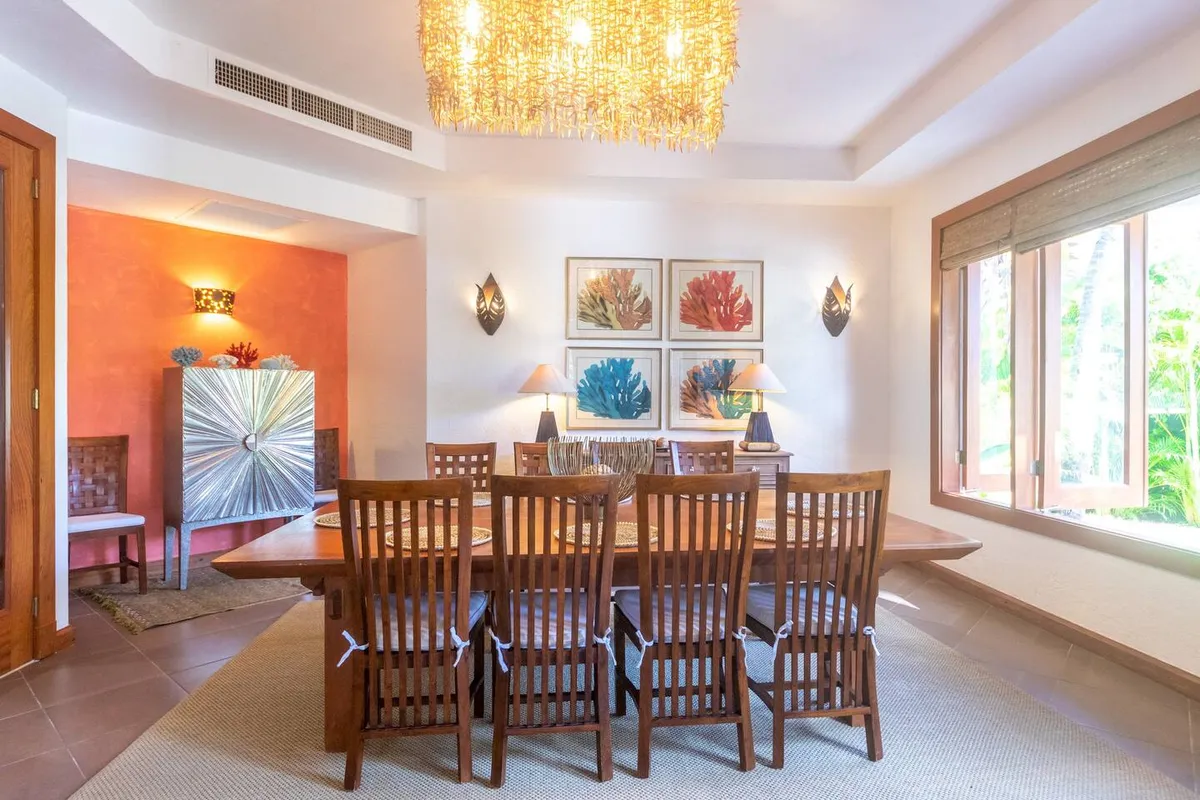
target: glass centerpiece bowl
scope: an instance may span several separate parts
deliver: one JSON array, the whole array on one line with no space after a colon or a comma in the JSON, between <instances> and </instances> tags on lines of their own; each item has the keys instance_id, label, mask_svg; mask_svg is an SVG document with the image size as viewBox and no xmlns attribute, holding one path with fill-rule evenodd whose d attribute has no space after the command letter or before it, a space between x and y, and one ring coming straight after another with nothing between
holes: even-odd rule
<instances>
[{"instance_id":1,"label":"glass centerpiece bowl","mask_svg":"<svg viewBox=\"0 0 1200 800\"><path fill-rule=\"evenodd\" d=\"M549 468L553 476L618 474L618 502L624 502L633 496L637 474L653 472L655 453L655 439L596 439L585 437L567 437L549 440L547 450Z\"/></svg>"}]
</instances>

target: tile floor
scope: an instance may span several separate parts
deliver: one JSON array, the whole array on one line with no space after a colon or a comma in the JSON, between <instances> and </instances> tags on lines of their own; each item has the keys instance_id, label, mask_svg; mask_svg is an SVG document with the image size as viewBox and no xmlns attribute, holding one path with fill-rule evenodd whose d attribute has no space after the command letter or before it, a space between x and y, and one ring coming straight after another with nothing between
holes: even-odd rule
<instances>
[{"instance_id":1,"label":"tile floor","mask_svg":"<svg viewBox=\"0 0 1200 800\"><path fill-rule=\"evenodd\" d=\"M56 800L69 795L297 601L293 599L262 604L131 635L115 625L107 614L76 598L70 610L77 637L74 649L0 679L0 800ZM884 603L898 615L1136 757L1142 759L1189 788L1200 791L1200 705L913 569L901 568L886 575L882 585L920 608Z\"/></svg>"}]
</instances>

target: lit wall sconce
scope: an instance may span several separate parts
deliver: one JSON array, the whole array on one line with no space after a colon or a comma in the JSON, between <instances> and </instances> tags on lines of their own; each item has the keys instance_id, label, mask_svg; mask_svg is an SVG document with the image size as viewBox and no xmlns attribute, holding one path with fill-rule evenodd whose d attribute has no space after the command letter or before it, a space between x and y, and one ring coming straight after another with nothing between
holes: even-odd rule
<instances>
[{"instance_id":1,"label":"lit wall sconce","mask_svg":"<svg viewBox=\"0 0 1200 800\"><path fill-rule=\"evenodd\" d=\"M847 325L851 315L851 288L843 289L836 275L831 285L827 288L822 309L822 319L826 328L833 337L839 336Z\"/></svg>"},{"instance_id":2,"label":"lit wall sconce","mask_svg":"<svg viewBox=\"0 0 1200 800\"><path fill-rule=\"evenodd\" d=\"M493 335L499 328L504 319L506 307L505 300L500 288L490 272L483 286L477 285L478 291L476 302L476 315L481 326L489 336Z\"/></svg>"},{"instance_id":3,"label":"lit wall sconce","mask_svg":"<svg viewBox=\"0 0 1200 800\"><path fill-rule=\"evenodd\" d=\"M231 290L207 288L194 288L195 313L208 313L223 314L232 316L234 310L235 292Z\"/></svg>"}]
</instances>

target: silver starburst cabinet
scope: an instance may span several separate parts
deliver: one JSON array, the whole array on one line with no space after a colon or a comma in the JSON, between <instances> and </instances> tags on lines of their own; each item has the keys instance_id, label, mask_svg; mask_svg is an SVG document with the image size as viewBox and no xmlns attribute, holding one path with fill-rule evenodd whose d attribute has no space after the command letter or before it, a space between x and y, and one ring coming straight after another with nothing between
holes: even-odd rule
<instances>
[{"instance_id":1,"label":"silver starburst cabinet","mask_svg":"<svg viewBox=\"0 0 1200 800\"><path fill-rule=\"evenodd\" d=\"M315 377L312 371L188 368L164 369L164 577L169 582L173 576L175 535L179 537L180 589L187 589L191 531L217 525L307 514L312 509L314 493L314 443Z\"/></svg>"}]
</instances>

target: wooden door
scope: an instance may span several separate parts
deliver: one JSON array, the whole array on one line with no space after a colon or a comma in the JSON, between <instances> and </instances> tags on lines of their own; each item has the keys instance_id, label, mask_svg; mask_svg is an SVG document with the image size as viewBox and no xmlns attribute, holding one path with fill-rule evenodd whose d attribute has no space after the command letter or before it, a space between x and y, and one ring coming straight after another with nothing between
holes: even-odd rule
<instances>
[{"instance_id":1,"label":"wooden door","mask_svg":"<svg viewBox=\"0 0 1200 800\"><path fill-rule=\"evenodd\" d=\"M0 319L5 345L0 365L0 427L5 433L0 465L0 674L20 666L34 657L35 551L38 527L37 474L37 426L34 394L37 372L37 277L34 184L36 151L24 145L0 135L0 292Z\"/></svg>"}]
</instances>

